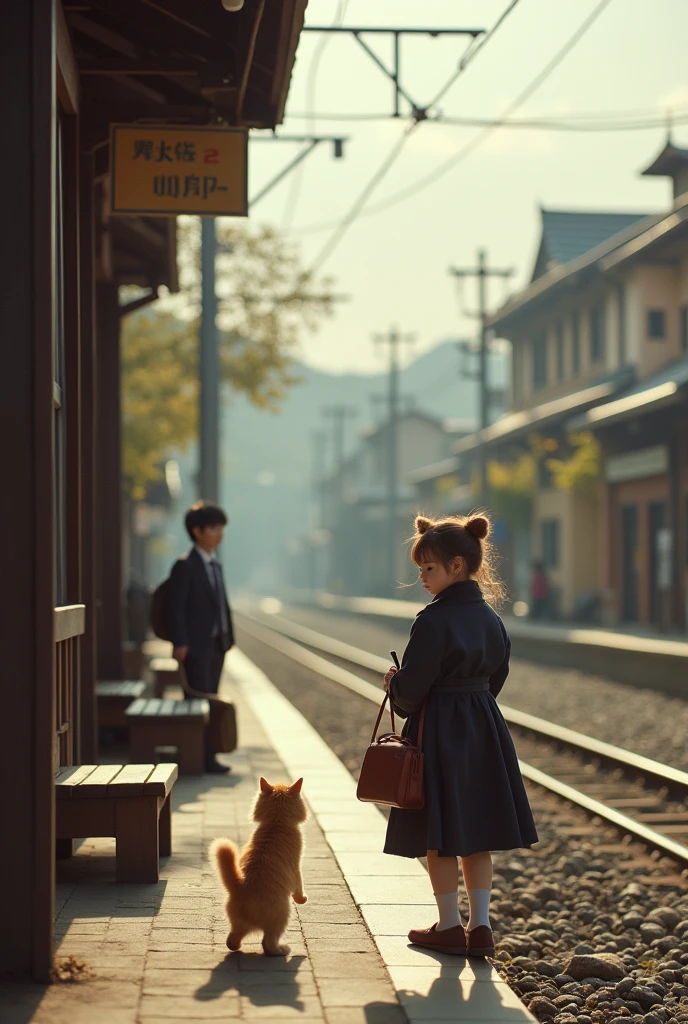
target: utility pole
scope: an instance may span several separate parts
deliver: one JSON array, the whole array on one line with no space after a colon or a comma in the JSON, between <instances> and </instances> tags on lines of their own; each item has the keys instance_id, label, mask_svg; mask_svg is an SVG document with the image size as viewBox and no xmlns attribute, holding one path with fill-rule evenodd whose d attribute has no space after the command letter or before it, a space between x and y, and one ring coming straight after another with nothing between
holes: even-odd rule
<instances>
[{"instance_id":1,"label":"utility pole","mask_svg":"<svg viewBox=\"0 0 688 1024\"><path fill-rule=\"evenodd\" d=\"M201 497L210 502L217 502L219 497L219 443L220 387L219 356L217 323L216 264L217 241L215 219L205 216L201 221L201 323L200 334L199 445L200 449L198 487Z\"/></svg>"},{"instance_id":2,"label":"utility pole","mask_svg":"<svg viewBox=\"0 0 688 1024\"><path fill-rule=\"evenodd\" d=\"M321 535L325 524L323 479L324 479L326 443L326 433L322 430L315 430L311 432L312 450L311 475L311 514L309 518L309 554L310 558L309 587L312 594L317 590L320 578L318 553L321 547Z\"/></svg>"},{"instance_id":3,"label":"utility pole","mask_svg":"<svg viewBox=\"0 0 688 1024\"><path fill-rule=\"evenodd\" d=\"M345 453L345 430L347 420L352 419L357 415L357 410L342 404L337 404L322 409L323 417L332 421L332 449L333 453L331 502L329 519L324 525L329 529L331 538L330 549L330 582L342 580L340 571L343 543L343 536L340 528L342 521L342 509L344 493L343 476Z\"/></svg>"},{"instance_id":4,"label":"utility pole","mask_svg":"<svg viewBox=\"0 0 688 1024\"><path fill-rule=\"evenodd\" d=\"M476 278L478 283L478 311L476 315L480 323L479 364L477 377L479 385L479 427L481 434L489 425L489 391L488 368L487 283L489 278L509 278L514 272L513 268L503 269L487 267L487 252L481 248L477 255L477 266L473 268L450 268L449 273L458 279ZM479 448L481 505L485 506L487 497L487 487L486 472L487 464L485 444L482 438Z\"/></svg>"},{"instance_id":5,"label":"utility pole","mask_svg":"<svg viewBox=\"0 0 688 1024\"><path fill-rule=\"evenodd\" d=\"M376 335L375 342L389 345L390 356L389 373L388 404L387 485L387 518L388 524L387 571L389 586L393 584L396 575L398 532L398 443L397 438L399 395L399 347L402 342L409 343L414 339L411 334L403 335L393 326L386 335Z\"/></svg>"}]
</instances>

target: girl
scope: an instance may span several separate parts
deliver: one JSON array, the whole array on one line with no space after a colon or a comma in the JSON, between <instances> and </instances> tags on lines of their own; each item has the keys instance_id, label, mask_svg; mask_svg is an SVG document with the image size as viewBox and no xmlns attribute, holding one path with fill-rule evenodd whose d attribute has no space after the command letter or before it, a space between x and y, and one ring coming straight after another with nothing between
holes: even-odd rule
<instances>
[{"instance_id":1,"label":"girl","mask_svg":"<svg viewBox=\"0 0 688 1024\"><path fill-rule=\"evenodd\" d=\"M423 741L425 760L425 807L421 810L391 809L384 852L412 858L426 856L440 921L428 928L411 930L410 943L439 951L481 957L495 955L489 916L492 875L491 850L506 850L530 846L538 839L510 734L495 701L508 675L510 642L501 619L485 601L481 588L500 598L502 589L490 571L489 520L483 515L432 520L418 515L411 556L418 567L424 588L435 597L416 617L399 672L392 667L383 679L396 713L409 719L403 732L415 741L420 709L427 697ZM460 856L469 904L469 919L465 933L458 905L458 860Z\"/></svg>"}]
</instances>

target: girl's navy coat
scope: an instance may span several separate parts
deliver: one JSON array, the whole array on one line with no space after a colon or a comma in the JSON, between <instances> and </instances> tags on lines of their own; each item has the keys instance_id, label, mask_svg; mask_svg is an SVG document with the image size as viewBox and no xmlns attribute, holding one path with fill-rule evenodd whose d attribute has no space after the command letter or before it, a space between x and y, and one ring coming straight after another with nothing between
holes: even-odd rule
<instances>
[{"instance_id":1,"label":"girl's navy coat","mask_svg":"<svg viewBox=\"0 0 688 1024\"><path fill-rule=\"evenodd\" d=\"M538 839L511 737L495 700L503 686L509 671L510 642L501 619L485 601L476 581L469 580L450 585L417 615L399 672L394 676L390 690L395 713L409 718L403 732L416 739L419 709L427 696L423 743L425 758L425 807L420 811L391 809L384 852L414 858L425 855L427 850L437 850L442 855L467 856L477 852L504 850L530 846Z\"/></svg>"}]
</instances>

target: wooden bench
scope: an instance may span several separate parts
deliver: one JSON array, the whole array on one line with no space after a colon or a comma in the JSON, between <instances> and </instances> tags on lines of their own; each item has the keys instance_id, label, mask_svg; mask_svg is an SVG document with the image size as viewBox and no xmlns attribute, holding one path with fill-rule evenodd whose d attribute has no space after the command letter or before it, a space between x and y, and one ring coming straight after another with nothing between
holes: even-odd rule
<instances>
[{"instance_id":1,"label":"wooden bench","mask_svg":"<svg viewBox=\"0 0 688 1024\"><path fill-rule=\"evenodd\" d=\"M146 690L146 683L142 680L126 680L122 681L101 681L96 683L96 690L98 717L98 725L102 727L122 727L126 725L125 712L127 707L136 699L142 697Z\"/></svg>"},{"instance_id":2,"label":"wooden bench","mask_svg":"<svg viewBox=\"0 0 688 1024\"><path fill-rule=\"evenodd\" d=\"M155 697L160 698L164 697L165 689L167 685L181 685L180 675L178 662L173 657L158 657L151 659L150 669L153 674L154 682L154 691Z\"/></svg>"},{"instance_id":3,"label":"wooden bench","mask_svg":"<svg viewBox=\"0 0 688 1024\"><path fill-rule=\"evenodd\" d=\"M116 841L116 876L118 881L147 883L159 881L159 857L171 855L171 819L170 794L178 774L178 766L173 763L164 764L96 765L73 766L60 768L56 780L56 834L58 842L58 856L72 856L72 839L87 837L114 837Z\"/></svg>"},{"instance_id":4,"label":"wooden bench","mask_svg":"<svg viewBox=\"0 0 688 1024\"><path fill-rule=\"evenodd\" d=\"M209 718L209 702L204 699L178 700L153 698L148 699L140 698L132 703L124 713L129 729L130 752L133 760L142 762L154 760L157 747L176 746L178 753L179 774L202 774L205 766L205 733Z\"/></svg>"}]
</instances>

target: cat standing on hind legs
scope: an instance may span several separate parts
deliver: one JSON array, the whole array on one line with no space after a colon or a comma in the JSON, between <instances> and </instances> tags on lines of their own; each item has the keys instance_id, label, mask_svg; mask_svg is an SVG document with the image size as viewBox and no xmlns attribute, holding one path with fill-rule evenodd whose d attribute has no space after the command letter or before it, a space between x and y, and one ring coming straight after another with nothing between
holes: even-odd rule
<instances>
[{"instance_id":1,"label":"cat standing on hind legs","mask_svg":"<svg viewBox=\"0 0 688 1024\"><path fill-rule=\"evenodd\" d=\"M299 904L307 903L301 875L301 860L303 845L301 826L307 817L307 810L301 794L303 778L291 785L271 785L261 777L260 789L251 814L257 826L241 855L235 844L227 839L217 839L211 844L210 855L215 861L217 871L228 894L226 909L230 925L227 945L230 950L238 950L247 934L263 932L263 948L266 955L279 956L288 954L290 949L279 941L287 928L290 915L290 899Z\"/></svg>"}]
</instances>

